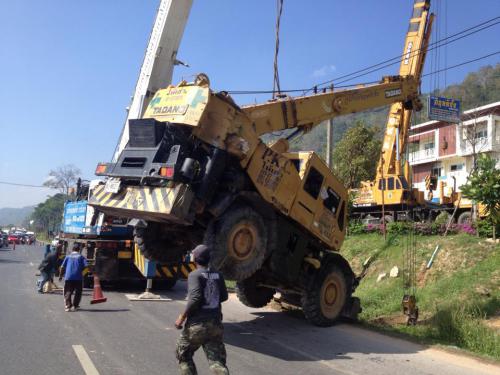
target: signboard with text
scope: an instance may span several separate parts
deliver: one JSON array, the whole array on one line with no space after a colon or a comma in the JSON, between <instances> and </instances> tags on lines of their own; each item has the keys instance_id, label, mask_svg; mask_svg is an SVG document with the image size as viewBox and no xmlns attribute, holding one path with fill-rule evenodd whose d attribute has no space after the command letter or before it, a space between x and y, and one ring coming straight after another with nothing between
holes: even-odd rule
<instances>
[{"instance_id":1,"label":"signboard with text","mask_svg":"<svg viewBox=\"0 0 500 375\"><path fill-rule=\"evenodd\" d=\"M442 97L430 96L428 103L428 119L433 120L442 121L456 123L460 122L460 101L454 99Z\"/></svg>"},{"instance_id":2,"label":"signboard with text","mask_svg":"<svg viewBox=\"0 0 500 375\"><path fill-rule=\"evenodd\" d=\"M64 215L63 220L62 231L66 233L77 234L82 234L85 226L85 221L87 209L87 201L78 201L76 202L66 202L64 209Z\"/></svg>"}]
</instances>

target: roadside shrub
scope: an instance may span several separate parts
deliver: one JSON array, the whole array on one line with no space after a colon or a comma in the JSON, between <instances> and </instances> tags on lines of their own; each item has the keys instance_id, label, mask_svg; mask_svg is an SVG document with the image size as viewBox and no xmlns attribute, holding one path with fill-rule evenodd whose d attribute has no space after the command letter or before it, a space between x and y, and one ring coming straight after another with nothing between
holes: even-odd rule
<instances>
[{"instance_id":1,"label":"roadside shrub","mask_svg":"<svg viewBox=\"0 0 500 375\"><path fill-rule=\"evenodd\" d=\"M490 220L486 219L480 219L482 220L477 220L474 224L476 230L480 237L492 237L493 235L493 225ZM500 234L500 225L499 225L496 230L497 236L499 232Z\"/></svg>"},{"instance_id":2,"label":"roadside shrub","mask_svg":"<svg viewBox=\"0 0 500 375\"><path fill-rule=\"evenodd\" d=\"M435 222L438 225L445 225L448 223L449 217L450 216L447 212L443 211L436 217Z\"/></svg>"},{"instance_id":3,"label":"roadside shrub","mask_svg":"<svg viewBox=\"0 0 500 375\"><path fill-rule=\"evenodd\" d=\"M365 227L365 233L382 233L382 225L378 224L367 224Z\"/></svg>"},{"instance_id":4,"label":"roadside shrub","mask_svg":"<svg viewBox=\"0 0 500 375\"><path fill-rule=\"evenodd\" d=\"M348 235L356 235L365 233L365 228L364 224L359 221L355 220L349 222L348 231Z\"/></svg>"},{"instance_id":5,"label":"roadside shrub","mask_svg":"<svg viewBox=\"0 0 500 375\"><path fill-rule=\"evenodd\" d=\"M387 225L387 231L390 233L402 235L402 234L406 234L408 233L410 228L411 228L411 224L410 224L406 222L392 222Z\"/></svg>"}]
</instances>

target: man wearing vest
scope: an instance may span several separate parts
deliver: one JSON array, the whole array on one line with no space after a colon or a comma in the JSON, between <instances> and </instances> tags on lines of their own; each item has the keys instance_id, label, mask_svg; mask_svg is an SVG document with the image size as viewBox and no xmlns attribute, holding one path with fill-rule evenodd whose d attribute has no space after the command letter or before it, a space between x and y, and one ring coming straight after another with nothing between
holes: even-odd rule
<instances>
[{"instance_id":1,"label":"man wearing vest","mask_svg":"<svg viewBox=\"0 0 500 375\"><path fill-rule=\"evenodd\" d=\"M229 299L223 276L219 272L213 271L208 267L210 259L210 249L204 245L198 245L191 253L197 269L188 275L188 300L185 310L178 318L175 323L176 328L181 329L185 321L183 330L177 342L176 355L179 362L179 367L181 375L196 375L197 371L192 357L197 349L202 346L208 360L210 369L216 374L229 374L226 364L226 352L223 340L223 333L221 303Z\"/></svg>"},{"instance_id":2,"label":"man wearing vest","mask_svg":"<svg viewBox=\"0 0 500 375\"><path fill-rule=\"evenodd\" d=\"M61 280L64 271L64 279L65 277L64 288L65 311L69 311L73 308L74 311L78 310L82 295L83 281L83 276L84 270L88 268L87 261L80 253L80 248L78 244L75 244L70 254L65 257L61 266L59 281ZM74 301L71 300L74 292Z\"/></svg>"}]
</instances>

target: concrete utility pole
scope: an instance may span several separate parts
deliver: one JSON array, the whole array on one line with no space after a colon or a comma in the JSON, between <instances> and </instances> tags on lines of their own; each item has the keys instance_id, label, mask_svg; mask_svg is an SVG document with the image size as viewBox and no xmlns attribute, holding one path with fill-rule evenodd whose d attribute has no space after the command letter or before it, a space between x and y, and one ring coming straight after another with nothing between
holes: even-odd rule
<instances>
[{"instance_id":1,"label":"concrete utility pole","mask_svg":"<svg viewBox=\"0 0 500 375\"><path fill-rule=\"evenodd\" d=\"M327 138L326 153L326 157L325 159L328 166L331 170L333 167L333 159L332 155L333 149L332 151L333 135L333 121L334 120L330 119L327 122Z\"/></svg>"}]
</instances>

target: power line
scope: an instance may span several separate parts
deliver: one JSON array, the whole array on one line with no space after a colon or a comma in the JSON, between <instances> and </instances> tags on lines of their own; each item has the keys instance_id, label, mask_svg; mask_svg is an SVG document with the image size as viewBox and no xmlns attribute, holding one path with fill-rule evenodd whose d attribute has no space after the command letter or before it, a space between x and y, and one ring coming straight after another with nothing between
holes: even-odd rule
<instances>
[{"instance_id":1,"label":"power line","mask_svg":"<svg viewBox=\"0 0 500 375\"><path fill-rule=\"evenodd\" d=\"M429 44L427 51L430 51L444 46L486 29L494 26L500 23L500 21L490 24L492 22L500 19L500 16L498 16L468 28L442 39ZM401 62L404 58L408 57L406 53L381 62L342 76L317 84L316 86L321 86L332 83L341 79L355 75L377 67L381 67L378 69L370 71L362 75L364 75ZM412 52L410 55L413 56L422 52L422 48ZM448 41L447 40L457 37L458 38ZM350 79L358 78L360 75ZM465 35L461 35L461 34L469 33Z\"/></svg>"},{"instance_id":2,"label":"power line","mask_svg":"<svg viewBox=\"0 0 500 375\"><path fill-rule=\"evenodd\" d=\"M394 65L399 64L402 60L401 58L400 60L392 62L370 70L352 77L342 80L337 83L344 83L352 80L353 79L358 78ZM500 21L495 23L461 36L457 38L435 46L426 50L428 51L437 50L442 47L471 35L488 28L496 25L500 23ZM415 51L410 55L414 56L421 53L423 51L420 49ZM435 61L435 66L438 66L437 54L436 52ZM317 86L325 85L323 83ZM330 81L326 83L332 83ZM435 42L437 43L441 41Z\"/></svg>"},{"instance_id":3,"label":"power line","mask_svg":"<svg viewBox=\"0 0 500 375\"><path fill-rule=\"evenodd\" d=\"M45 188L54 189L54 188L42 185L38 185L26 184L3 181L0 181L0 184L7 185L24 187L43 188Z\"/></svg>"},{"instance_id":4,"label":"power line","mask_svg":"<svg viewBox=\"0 0 500 375\"><path fill-rule=\"evenodd\" d=\"M478 61L482 60L495 55L500 54L500 51L498 51L470 60L466 61L441 69L427 73L421 76L424 77L446 71ZM233 94L241 95L250 94L264 94L274 92L271 90L266 91L262 90L263 91L228 91L228 93ZM341 86L335 86L338 88L355 87L361 85L365 85L379 83L379 81L371 81L373 82L358 83L349 85ZM292 90L283 90L280 92L284 93L303 92L305 89L296 89Z\"/></svg>"},{"instance_id":5,"label":"power line","mask_svg":"<svg viewBox=\"0 0 500 375\"><path fill-rule=\"evenodd\" d=\"M377 71L396 64L400 63L403 59L409 57L406 53L370 66L345 75L340 76L313 86L313 88L301 89L281 90L282 93L286 93L301 92L306 93L314 88L326 85L342 79L338 84L344 83L349 81ZM464 38L494 26L500 23L500 16L498 16L475 25L437 41L429 44L427 51L429 51L437 49ZM264 94L273 93L273 90L232 90L227 92L235 95L258 94ZM409 53L411 57L422 52L422 48ZM350 87L360 85L359 84L354 84L341 86L335 85L335 87L340 88Z\"/></svg>"},{"instance_id":6,"label":"power line","mask_svg":"<svg viewBox=\"0 0 500 375\"><path fill-rule=\"evenodd\" d=\"M424 77L442 72L455 68L471 63L490 57L495 55L500 54L500 50L492 53L470 60L451 66L435 71L424 74L424 75L421 76Z\"/></svg>"}]
</instances>

